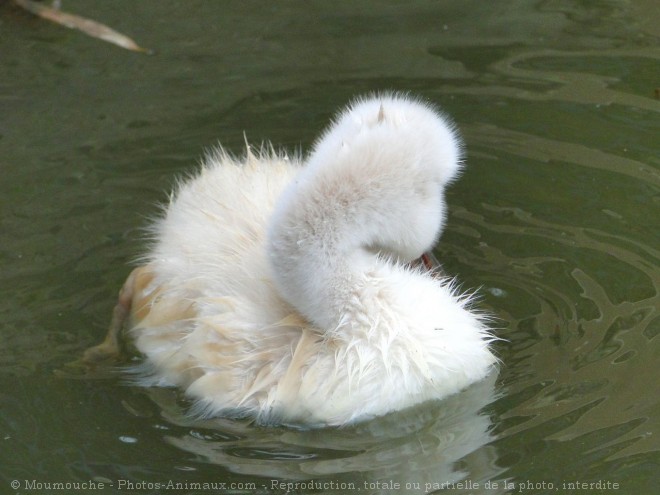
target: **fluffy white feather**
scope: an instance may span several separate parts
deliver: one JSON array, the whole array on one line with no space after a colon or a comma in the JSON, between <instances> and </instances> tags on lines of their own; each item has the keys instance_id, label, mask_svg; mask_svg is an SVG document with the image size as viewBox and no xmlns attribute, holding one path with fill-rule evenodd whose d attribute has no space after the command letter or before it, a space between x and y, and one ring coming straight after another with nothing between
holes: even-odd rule
<instances>
[{"instance_id":1,"label":"fluffy white feather","mask_svg":"<svg viewBox=\"0 0 660 495\"><path fill-rule=\"evenodd\" d=\"M201 415L249 415L264 423L282 422L315 425L339 425L380 415L454 393L487 375L495 360L488 347L490 337L480 316L469 309L468 298L458 295L451 282L407 264L434 246L445 222L444 188L460 171L460 145L452 126L431 107L404 96L385 95L357 101L344 110L319 140L306 160L284 158L273 153L249 154L241 163L221 151L208 156L200 173L180 184L163 218L153 228L155 242L143 266L128 281L125 296L132 300L131 334L149 370L142 383L183 387Z\"/></svg>"}]
</instances>

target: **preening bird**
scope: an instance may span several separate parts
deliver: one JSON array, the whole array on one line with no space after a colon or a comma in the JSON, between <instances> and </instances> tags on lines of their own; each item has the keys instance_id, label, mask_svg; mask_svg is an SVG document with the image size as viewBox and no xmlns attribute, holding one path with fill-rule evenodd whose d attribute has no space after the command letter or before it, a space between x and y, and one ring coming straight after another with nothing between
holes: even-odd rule
<instances>
[{"instance_id":1,"label":"preening bird","mask_svg":"<svg viewBox=\"0 0 660 495\"><path fill-rule=\"evenodd\" d=\"M86 352L89 360L113 352L122 326L144 359L138 370L139 382L148 386L180 386L193 401L192 412L205 416L221 415L253 418L264 424L341 425L374 417L452 394L487 375L496 361L488 346L493 339L481 314L471 308L471 297L459 293L451 280L415 261L435 246L447 218L444 191L461 169L461 145L453 126L430 105L403 95L380 95L357 100L342 110L306 156L290 158L274 151L250 152L240 161L219 148L207 156L200 171L179 184L161 218L152 225L153 245L123 287L106 342Z\"/></svg>"}]
</instances>

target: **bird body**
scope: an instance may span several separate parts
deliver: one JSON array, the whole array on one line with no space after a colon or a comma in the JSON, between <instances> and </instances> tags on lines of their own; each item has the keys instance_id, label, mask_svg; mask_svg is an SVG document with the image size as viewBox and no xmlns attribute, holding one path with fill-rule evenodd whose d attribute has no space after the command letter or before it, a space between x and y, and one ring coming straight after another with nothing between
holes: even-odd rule
<instances>
[{"instance_id":1,"label":"bird body","mask_svg":"<svg viewBox=\"0 0 660 495\"><path fill-rule=\"evenodd\" d=\"M200 172L180 183L162 217L152 225L153 245L125 287L123 308L130 306L129 333L144 360L139 373L141 384L181 387L194 402L193 411L204 416L223 415L252 417L264 424L344 425L449 395L486 376L496 360L487 346L492 339L481 316L470 309L470 296L459 295L451 280L411 263L435 245L445 222L444 189L460 171L460 148L454 128L431 107L405 96L385 95L357 101L342 112L304 159L265 151L237 160L220 149L207 156Z\"/></svg>"}]
</instances>

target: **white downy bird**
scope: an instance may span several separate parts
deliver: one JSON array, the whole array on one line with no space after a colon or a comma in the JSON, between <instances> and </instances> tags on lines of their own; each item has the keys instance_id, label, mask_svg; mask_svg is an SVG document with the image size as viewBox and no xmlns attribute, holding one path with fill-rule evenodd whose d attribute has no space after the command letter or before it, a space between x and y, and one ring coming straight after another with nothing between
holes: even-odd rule
<instances>
[{"instance_id":1,"label":"white downy bird","mask_svg":"<svg viewBox=\"0 0 660 495\"><path fill-rule=\"evenodd\" d=\"M163 217L152 226L154 242L142 265L131 274L122 291L106 342L86 352L88 361L116 352L119 332L124 325L144 360L139 370L140 384L181 387L194 402L192 412L206 416L250 416L262 424L341 425L374 417L452 394L485 377L497 361L489 349L492 338L482 315L471 309L470 296L459 294L450 280L414 261L433 248L445 223L444 189L460 172L461 145L452 125L431 106L406 96L382 95L356 100L341 112L305 158L288 158L271 150L237 160L221 149L208 156L199 174L180 182Z\"/></svg>"}]
</instances>

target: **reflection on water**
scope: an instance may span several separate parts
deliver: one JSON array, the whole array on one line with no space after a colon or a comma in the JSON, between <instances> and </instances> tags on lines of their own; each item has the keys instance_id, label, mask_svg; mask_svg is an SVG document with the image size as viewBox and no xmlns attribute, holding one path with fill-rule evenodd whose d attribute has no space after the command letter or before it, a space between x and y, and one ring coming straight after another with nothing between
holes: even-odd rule
<instances>
[{"instance_id":1,"label":"reflection on water","mask_svg":"<svg viewBox=\"0 0 660 495\"><path fill-rule=\"evenodd\" d=\"M176 401L175 394L160 390L151 390L151 398L158 404L167 422L188 428L183 436L164 435L166 441L206 462L221 466L231 472L271 479L284 479L294 481L315 480L319 482L330 481L364 487L364 483L375 486L400 486L401 490L386 489L382 493L425 493L434 487L462 482L483 483L501 473L493 463L496 454L492 448L481 448L492 440L490 418L480 410L493 400L495 374L458 395L438 403L429 404L362 424L340 429L303 431L283 428L258 428L232 420L193 421ZM464 465L459 469L455 462L464 458Z\"/></svg>"},{"instance_id":2,"label":"reflection on water","mask_svg":"<svg viewBox=\"0 0 660 495\"><path fill-rule=\"evenodd\" d=\"M620 482L619 494L652 493L659 457L658 367L660 322L660 190L658 68L660 57L655 2L520 1L488 2L458 0L442 2L281 3L255 10L243 2L201 3L159 2L158 13L149 4L90 2L79 12L123 29L159 51L154 57L137 57L36 21L1 3L0 162L2 293L0 300L0 492L12 479L229 481L258 483L264 493L285 493L269 486L269 480L398 481L403 484L469 481L483 485L454 493L513 493L513 488L484 489L485 481L551 483L562 493L564 481ZM306 149L328 117L354 95L384 88L415 92L442 106L456 121L466 141L468 168L449 193L450 216L436 257L467 287L481 287L482 306L497 317L501 370L496 382L485 382L443 402L346 429L310 431L257 427L234 421L195 422L182 415L185 408L169 390L135 391L115 378L100 380L60 380L51 373L102 336L116 294L141 243L138 231L178 175L189 171L204 149L219 140L239 153L245 137ZM158 28L142 36L145 19Z\"/></svg>"}]
</instances>

